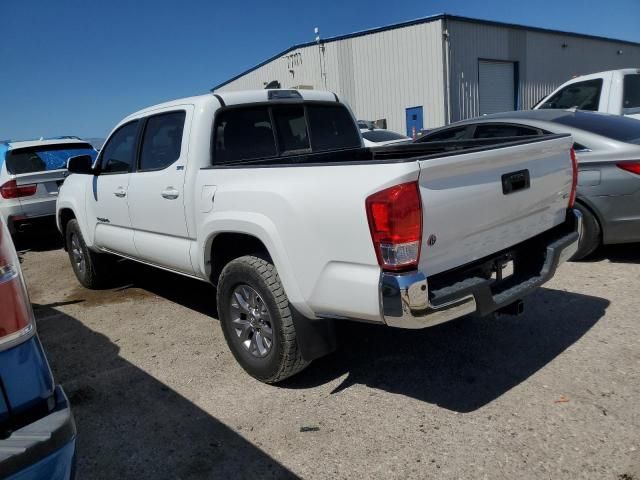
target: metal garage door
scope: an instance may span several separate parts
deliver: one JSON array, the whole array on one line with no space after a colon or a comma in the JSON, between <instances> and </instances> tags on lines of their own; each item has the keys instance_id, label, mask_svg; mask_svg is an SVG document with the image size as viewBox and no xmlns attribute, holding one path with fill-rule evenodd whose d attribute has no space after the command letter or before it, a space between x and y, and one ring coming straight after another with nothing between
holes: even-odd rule
<instances>
[{"instance_id":1,"label":"metal garage door","mask_svg":"<svg viewBox=\"0 0 640 480\"><path fill-rule=\"evenodd\" d=\"M514 74L514 62L506 62L479 61L479 101L480 115L515 110Z\"/></svg>"}]
</instances>

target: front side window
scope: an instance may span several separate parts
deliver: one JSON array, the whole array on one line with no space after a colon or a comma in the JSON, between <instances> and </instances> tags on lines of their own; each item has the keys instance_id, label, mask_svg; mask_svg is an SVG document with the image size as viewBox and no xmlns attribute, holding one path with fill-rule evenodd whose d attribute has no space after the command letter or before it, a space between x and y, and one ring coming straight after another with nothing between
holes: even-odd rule
<instances>
[{"instance_id":1,"label":"front side window","mask_svg":"<svg viewBox=\"0 0 640 480\"><path fill-rule=\"evenodd\" d=\"M126 173L130 171L133 164L135 156L138 121L136 120L123 126L114 133L102 149L101 156L101 173Z\"/></svg>"},{"instance_id":2,"label":"front side window","mask_svg":"<svg viewBox=\"0 0 640 480\"><path fill-rule=\"evenodd\" d=\"M223 163L271 157L276 156L276 146L268 108L262 107L241 108L228 110L218 113L214 135L215 163Z\"/></svg>"},{"instance_id":3,"label":"front side window","mask_svg":"<svg viewBox=\"0 0 640 480\"><path fill-rule=\"evenodd\" d=\"M361 133L364 138L372 142L381 142L399 140L408 140L410 138L392 131L386 130L368 130Z\"/></svg>"},{"instance_id":4,"label":"front side window","mask_svg":"<svg viewBox=\"0 0 640 480\"><path fill-rule=\"evenodd\" d=\"M476 126L474 134L474 138L480 139L485 138L499 138L523 136L538 135L539 133L536 129L517 125L495 124L490 124L484 125L485 124Z\"/></svg>"},{"instance_id":5,"label":"front side window","mask_svg":"<svg viewBox=\"0 0 640 480\"><path fill-rule=\"evenodd\" d=\"M623 109L631 109L640 108L640 74L629 74L625 75L623 85Z\"/></svg>"},{"instance_id":6,"label":"front side window","mask_svg":"<svg viewBox=\"0 0 640 480\"><path fill-rule=\"evenodd\" d=\"M186 115L184 111L179 111L156 115L149 118L144 129L139 169L142 171L147 170L156 170L163 169L175 162L180 156L184 125Z\"/></svg>"},{"instance_id":7,"label":"front side window","mask_svg":"<svg viewBox=\"0 0 640 480\"><path fill-rule=\"evenodd\" d=\"M467 126L462 126L464 127L459 127L447 129L442 131L431 134L428 134L415 141L417 142L444 141L453 141L462 139L466 138Z\"/></svg>"},{"instance_id":8,"label":"front side window","mask_svg":"<svg viewBox=\"0 0 640 480\"><path fill-rule=\"evenodd\" d=\"M596 111L598 110L601 91L603 82L602 79L596 79L574 83L564 87L542 104L539 109L563 109L576 108L582 110Z\"/></svg>"}]
</instances>

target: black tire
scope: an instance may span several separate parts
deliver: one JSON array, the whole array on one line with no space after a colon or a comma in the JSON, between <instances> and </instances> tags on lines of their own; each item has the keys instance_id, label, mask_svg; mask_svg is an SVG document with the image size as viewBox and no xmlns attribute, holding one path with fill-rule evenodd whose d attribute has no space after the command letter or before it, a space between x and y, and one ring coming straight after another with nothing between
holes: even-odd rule
<instances>
[{"instance_id":1,"label":"black tire","mask_svg":"<svg viewBox=\"0 0 640 480\"><path fill-rule=\"evenodd\" d=\"M218 281L217 302L220 322L227 344L238 362L248 374L265 383L277 383L303 370L309 363L302 358L298 344L289 302L281 283L276 269L270 261L252 255L248 255L233 260L225 266ZM271 332L271 344L261 358L255 346L252 354L250 345L254 345L256 335L260 335L260 326L255 330L248 326L247 313L244 320L232 318L242 311L235 292L246 287L258 294L253 298L264 310L266 322L263 327ZM251 317L251 323L257 321L255 317ZM243 321L244 328L237 326ZM250 332L243 336L244 331Z\"/></svg>"},{"instance_id":2,"label":"black tire","mask_svg":"<svg viewBox=\"0 0 640 480\"><path fill-rule=\"evenodd\" d=\"M576 203L574 208L581 212L583 219L583 232L579 242L577 251L570 260L575 261L580 260L588 256L596 250L600 246L601 240L601 228L597 219L591 211L580 203Z\"/></svg>"},{"instance_id":3,"label":"black tire","mask_svg":"<svg viewBox=\"0 0 640 480\"><path fill-rule=\"evenodd\" d=\"M73 219L68 222L65 232L65 243L73 270L79 282L85 287L91 289L98 289L108 287L113 277L114 258L110 255L97 253L88 249L85 242L76 219ZM80 263L78 255L81 255L83 264Z\"/></svg>"}]
</instances>

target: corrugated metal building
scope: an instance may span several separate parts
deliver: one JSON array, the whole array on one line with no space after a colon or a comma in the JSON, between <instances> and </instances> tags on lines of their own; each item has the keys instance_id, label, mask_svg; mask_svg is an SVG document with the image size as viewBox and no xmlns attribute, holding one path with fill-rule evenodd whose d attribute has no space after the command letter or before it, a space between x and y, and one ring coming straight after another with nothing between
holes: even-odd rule
<instances>
[{"instance_id":1,"label":"corrugated metal building","mask_svg":"<svg viewBox=\"0 0 640 480\"><path fill-rule=\"evenodd\" d=\"M388 128L409 134L422 128L433 128L455 121L487 113L531 107L543 96L562 83L576 75L621 68L640 67L640 44L580 34L487 21L444 14L294 46L212 89L218 91L263 88L274 80L284 88L296 87L331 90L350 105L358 118L371 120L386 119Z\"/></svg>"}]
</instances>

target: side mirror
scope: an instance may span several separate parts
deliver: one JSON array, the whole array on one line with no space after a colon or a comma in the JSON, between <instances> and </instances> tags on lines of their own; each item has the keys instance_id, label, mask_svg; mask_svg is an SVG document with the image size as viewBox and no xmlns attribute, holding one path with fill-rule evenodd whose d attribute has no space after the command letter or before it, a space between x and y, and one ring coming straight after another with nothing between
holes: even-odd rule
<instances>
[{"instance_id":1,"label":"side mirror","mask_svg":"<svg viewBox=\"0 0 640 480\"><path fill-rule=\"evenodd\" d=\"M78 156L70 157L67 162L67 169L69 173L76 174L93 174L92 166L93 162L93 158L89 155L80 155Z\"/></svg>"}]
</instances>

